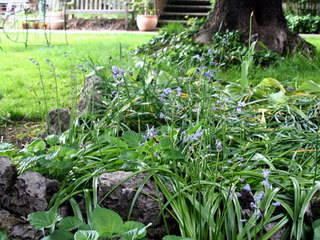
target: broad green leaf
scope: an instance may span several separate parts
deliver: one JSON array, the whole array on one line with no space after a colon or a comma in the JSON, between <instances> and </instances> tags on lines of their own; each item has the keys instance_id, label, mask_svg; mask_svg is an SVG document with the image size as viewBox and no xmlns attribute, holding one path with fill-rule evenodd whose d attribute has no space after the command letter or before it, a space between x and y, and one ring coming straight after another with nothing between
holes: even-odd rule
<instances>
[{"instance_id":1,"label":"broad green leaf","mask_svg":"<svg viewBox=\"0 0 320 240\"><path fill-rule=\"evenodd\" d=\"M81 225L84 223L78 218L73 216L71 216L63 219L59 222L58 226L60 230L71 231L76 229Z\"/></svg>"},{"instance_id":2,"label":"broad green leaf","mask_svg":"<svg viewBox=\"0 0 320 240\"><path fill-rule=\"evenodd\" d=\"M271 94L270 93L270 97L271 101L277 104L282 104L287 102L287 97L284 92L280 91L279 92Z\"/></svg>"},{"instance_id":3,"label":"broad green leaf","mask_svg":"<svg viewBox=\"0 0 320 240\"><path fill-rule=\"evenodd\" d=\"M46 143L42 140L38 139L34 141L27 146L26 150L29 152L34 152L36 153L40 151L44 151L46 148Z\"/></svg>"},{"instance_id":4,"label":"broad green leaf","mask_svg":"<svg viewBox=\"0 0 320 240\"><path fill-rule=\"evenodd\" d=\"M8 239L8 235L5 233L0 231L0 240L7 240Z\"/></svg>"},{"instance_id":5,"label":"broad green leaf","mask_svg":"<svg viewBox=\"0 0 320 240\"><path fill-rule=\"evenodd\" d=\"M111 237L113 234L121 232L121 230L123 226L123 221L121 217L115 212L111 210L99 207L98 207L94 209L92 216L92 223L94 228L99 234L101 236Z\"/></svg>"},{"instance_id":6,"label":"broad green leaf","mask_svg":"<svg viewBox=\"0 0 320 240\"><path fill-rule=\"evenodd\" d=\"M262 88L269 87L278 88L281 92L285 93L286 91L282 84L277 80L273 78L265 78L256 86Z\"/></svg>"},{"instance_id":7,"label":"broad green leaf","mask_svg":"<svg viewBox=\"0 0 320 240\"><path fill-rule=\"evenodd\" d=\"M29 214L28 216L28 220L32 226L33 226L37 229L40 229L49 228L55 224L59 219L59 217L56 211L52 210L48 210L50 211L41 211Z\"/></svg>"},{"instance_id":8,"label":"broad green leaf","mask_svg":"<svg viewBox=\"0 0 320 240\"><path fill-rule=\"evenodd\" d=\"M134 221L128 221L124 223L121 232L122 232L121 235L124 239L140 239L145 237L147 233L146 229L149 225L147 227L142 223Z\"/></svg>"},{"instance_id":9,"label":"broad green leaf","mask_svg":"<svg viewBox=\"0 0 320 240\"><path fill-rule=\"evenodd\" d=\"M99 239L99 235L98 232L97 232L93 230L86 231L82 230L78 231L77 231L74 236L74 240L97 240Z\"/></svg>"},{"instance_id":10,"label":"broad green leaf","mask_svg":"<svg viewBox=\"0 0 320 240\"><path fill-rule=\"evenodd\" d=\"M51 135L47 136L45 140L46 140L47 143L51 146L53 146L59 143L59 136L55 135Z\"/></svg>"},{"instance_id":11,"label":"broad green leaf","mask_svg":"<svg viewBox=\"0 0 320 240\"><path fill-rule=\"evenodd\" d=\"M44 240L73 240L73 234L69 232L61 230L55 230L53 233L43 239Z\"/></svg>"}]
</instances>

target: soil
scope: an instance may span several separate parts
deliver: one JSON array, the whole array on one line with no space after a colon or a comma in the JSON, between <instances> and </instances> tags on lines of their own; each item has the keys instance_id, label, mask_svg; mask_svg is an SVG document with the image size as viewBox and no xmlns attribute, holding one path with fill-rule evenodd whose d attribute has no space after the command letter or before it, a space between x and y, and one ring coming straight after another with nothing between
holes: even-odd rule
<instances>
[{"instance_id":1,"label":"soil","mask_svg":"<svg viewBox=\"0 0 320 240\"><path fill-rule=\"evenodd\" d=\"M82 18L76 18L68 20L68 29L79 30L124 30L125 28L125 23L124 19L113 19L97 18L98 17L90 19Z\"/></svg>"},{"instance_id":2,"label":"soil","mask_svg":"<svg viewBox=\"0 0 320 240\"><path fill-rule=\"evenodd\" d=\"M2 124L0 126L0 143L5 142L14 144L17 148L22 148L38 137L44 132L44 128L42 123L37 122L33 122L21 121L19 122L10 123Z\"/></svg>"}]
</instances>

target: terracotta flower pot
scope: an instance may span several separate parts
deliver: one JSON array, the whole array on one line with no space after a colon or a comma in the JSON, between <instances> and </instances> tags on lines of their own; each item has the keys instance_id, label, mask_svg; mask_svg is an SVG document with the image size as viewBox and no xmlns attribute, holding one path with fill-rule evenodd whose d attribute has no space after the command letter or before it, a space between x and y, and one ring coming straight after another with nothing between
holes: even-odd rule
<instances>
[{"instance_id":1,"label":"terracotta flower pot","mask_svg":"<svg viewBox=\"0 0 320 240\"><path fill-rule=\"evenodd\" d=\"M39 29L39 22L33 22L32 24L32 28L35 29Z\"/></svg>"},{"instance_id":2,"label":"terracotta flower pot","mask_svg":"<svg viewBox=\"0 0 320 240\"><path fill-rule=\"evenodd\" d=\"M139 30L142 31L148 31L155 30L156 27L158 22L158 16L156 15L137 15L137 25Z\"/></svg>"},{"instance_id":3,"label":"terracotta flower pot","mask_svg":"<svg viewBox=\"0 0 320 240\"><path fill-rule=\"evenodd\" d=\"M22 28L25 29L29 29L29 23L22 23Z\"/></svg>"},{"instance_id":4,"label":"terracotta flower pot","mask_svg":"<svg viewBox=\"0 0 320 240\"><path fill-rule=\"evenodd\" d=\"M47 16L46 17L46 22L48 26L48 28L53 30L62 29L64 28L64 16L63 12L49 12Z\"/></svg>"}]
</instances>

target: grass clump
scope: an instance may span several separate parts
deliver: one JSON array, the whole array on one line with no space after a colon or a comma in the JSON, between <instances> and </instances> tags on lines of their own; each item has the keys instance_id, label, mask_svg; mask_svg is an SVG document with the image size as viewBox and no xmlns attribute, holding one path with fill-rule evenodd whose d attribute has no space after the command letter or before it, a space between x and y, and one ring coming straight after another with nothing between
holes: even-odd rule
<instances>
[{"instance_id":1,"label":"grass clump","mask_svg":"<svg viewBox=\"0 0 320 240\"><path fill-rule=\"evenodd\" d=\"M2 63L0 67L1 74L0 79L1 84L0 89L1 94L0 105L0 115L11 120L39 120L44 118L47 109L56 108L56 87L58 90L60 101L60 107L71 107L74 103L73 97L78 95L76 88L80 89L82 85L83 79L87 71L91 71L90 59L95 59L96 62L104 62L111 61L115 64L120 62L126 57L126 53L129 48L134 47L150 39L152 35L148 34L135 34L133 38L131 34L88 34L76 33L67 35L69 45L65 41L65 35L60 33L51 33L50 36L52 46L48 47L44 46L45 40L41 33L29 33L29 47L25 49L23 44L12 42L6 39L4 35L0 33L1 45L3 49L0 53L0 60ZM43 84L39 83L41 74ZM126 60L120 64L127 65ZM119 56L115 58L112 56ZM39 76L39 69L41 73Z\"/></svg>"}]
</instances>

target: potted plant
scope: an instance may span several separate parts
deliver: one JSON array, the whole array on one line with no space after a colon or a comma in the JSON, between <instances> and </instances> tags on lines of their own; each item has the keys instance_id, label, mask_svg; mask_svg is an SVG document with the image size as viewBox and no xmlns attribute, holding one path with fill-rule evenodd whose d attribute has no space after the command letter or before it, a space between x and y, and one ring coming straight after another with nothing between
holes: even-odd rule
<instances>
[{"instance_id":1,"label":"potted plant","mask_svg":"<svg viewBox=\"0 0 320 240\"><path fill-rule=\"evenodd\" d=\"M141 31L150 31L155 29L157 25L158 21L158 17L156 14L154 3L154 0L134 0L133 3L133 7L136 12L138 12L137 19L136 18L138 29Z\"/></svg>"},{"instance_id":2,"label":"potted plant","mask_svg":"<svg viewBox=\"0 0 320 240\"><path fill-rule=\"evenodd\" d=\"M32 28L35 29L39 29L39 21L36 21L32 23Z\"/></svg>"},{"instance_id":3,"label":"potted plant","mask_svg":"<svg viewBox=\"0 0 320 240\"><path fill-rule=\"evenodd\" d=\"M29 29L29 23L25 22L22 23L22 28L25 29Z\"/></svg>"}]
</instances>

